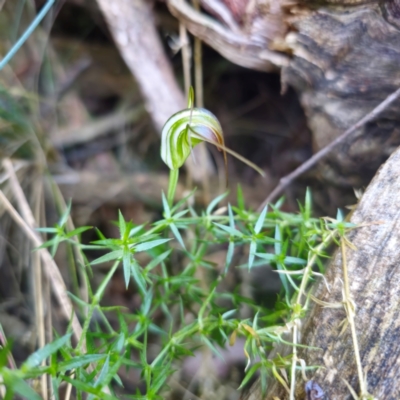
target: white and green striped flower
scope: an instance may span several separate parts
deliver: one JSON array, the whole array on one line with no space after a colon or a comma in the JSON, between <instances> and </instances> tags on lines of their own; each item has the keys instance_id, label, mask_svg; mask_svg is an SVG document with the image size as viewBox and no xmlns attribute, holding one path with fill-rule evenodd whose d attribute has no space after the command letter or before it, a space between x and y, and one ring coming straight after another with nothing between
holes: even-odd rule
<instances>
[{"instance_id":1,"label":"white and green striped flower","mask_svg":"<svg viewBox=\"0 0 400 400\"><path fill-rule=\"evenodd\" d=\"M178 112L169 118L162 130L161 155L163 160L171 170L177 170L182 166L190 154L194 146L204 141L215 145L224 154L225 168L227 166L226 153L229 153L256 170L262 175L264 175L263 171L257 166L235 152L225 147L223 132L220 124L216 116L206 109L193 107L193 101L194 95L192 87L189 93L188 108Z\"/></svg>"},{"instance_id":2,"label":"white and green striped flower","mask_svg":"<svg viewBox=\"0 0 400 400\"><path fill-rule=\"evenodd\" d=\"M177 169L182 166L190 154L194 146L204 141L209 141L216 145L220 145L224 146L224 140L220 123L214 115L206 109L200 108L188 108L174 114L165 124L162 131L161 157L170 169Z\"/></svg>"}]
</instances>

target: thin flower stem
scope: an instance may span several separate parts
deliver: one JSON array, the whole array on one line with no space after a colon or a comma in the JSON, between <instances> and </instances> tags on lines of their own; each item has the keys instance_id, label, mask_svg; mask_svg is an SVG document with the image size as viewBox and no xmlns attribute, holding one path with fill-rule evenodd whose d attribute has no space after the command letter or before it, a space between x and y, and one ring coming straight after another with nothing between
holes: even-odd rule
<instances>
[{"instance_id":1,"label":"thin flower stem","mask_svg":"<svg viewBox=\"0 0 400 400\"><path fill-rule=\"evenodd\" d=\"M77 348L81 348L80 347L85 339L90 325L93 314L95 309L98 305L100 301L105 289L107 285L110 281L119 265L121 261L116 261L102 282L97 290L96 294L95 294L85 317L85 322L83 327L81 336L78 343Z\"/></svg>"},{"instance_id":2,"label":"thin flower stem","mask_svg":"<svg viewBox=\"0 0 400 400\"><path fill-rule=\"evenodd\" d=\"M178 180L179 176L179 169L170 169L169 183L168 190L167 198L169 206L172 207L175 195Z\"/></svg>"}]
</instances>

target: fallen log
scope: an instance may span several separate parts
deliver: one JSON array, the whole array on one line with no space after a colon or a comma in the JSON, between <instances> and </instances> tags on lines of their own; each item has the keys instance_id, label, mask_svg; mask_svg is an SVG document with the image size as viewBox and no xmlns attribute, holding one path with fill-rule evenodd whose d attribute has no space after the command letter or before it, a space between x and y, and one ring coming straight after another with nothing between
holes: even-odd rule
<instances>
[{"instance_id":1,"label":"fallen log","mask_svg":"<svg viewBox=\"0 0 400 400\"><path fill-rule=\"evenodd\" d=\"M351 217L351 222L360 225L348 235L349 240L356 246L356 250L347 249L346 253L350 292L355 305L355 321L362 367L367 383L368 392L375 398L382 400L394 400L400 398L400 375L399 371L400 347L399 337L400 327L400 199L400 147L379 170L365 192ZM360 389L351 334L349 328L344 328L342 323L346 318L345 308L326 308L313 302L302 326L300 343L309 347L305 349L299 349L299 357L305 360L306 365L321 366L313 373L308 372L308 378L317 383L325 393L325 397L314 397L319 400L340 400L352 398L347 383L358 393ZM337 250L325 274L329 290L323 280L316 284L314 294L316 298L327 303L341 303L343 287L342 254ZM243 400L279 399L284 400L290 397L279 383L271 380L266 397L262 396L260 386L257 382ZM298 373L295 399L314 399L305 393L305 382ZM282 348L275 351L287 354L290 350Z\"/></svg>"}]
</instances>

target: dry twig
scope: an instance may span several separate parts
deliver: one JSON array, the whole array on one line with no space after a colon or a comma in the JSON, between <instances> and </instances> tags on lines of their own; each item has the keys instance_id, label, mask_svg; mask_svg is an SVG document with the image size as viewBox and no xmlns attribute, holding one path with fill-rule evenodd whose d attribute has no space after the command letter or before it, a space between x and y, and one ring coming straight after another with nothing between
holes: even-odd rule
<instances>
[{"instance_id":1,"label":"dry twig","mask_svg":"<svg viewBox=\"0 0 400 400\"><path fill-rule=\"evenodd\" d=\"M51 135L52 142L55 147L68 147L85 143L96 139L107 134L111 131L121 129L127 124L133 123L139 120L144 114L144 108L140 106L128 111L126 110L118 111L104 117L100 117L95 120L88 123L82 127L77 128L75 127L54 131Z\"/></svg>"},{"instance_id":2,"label":"dry twig","mask_svg":"<svg viewBox=\"0 0 400 400\"><path fill-rule=\"evenodd\" d=\"M163 49L155 26L150 3L145 0L119 0L111 2L107 0L96 0L108 23L111 32L123 58L137 81L146 104L146 108L150 115L156 128L160 133L164 124L170 116L185 106L184 97L175 80L172 69Z\"/></svg>"},{"instance_id":3,"label":"dry twig","mask_svg":"<svg viewBox=\"0 0 400 400\"><path fill-rule=\"evenodd\" d=\"M239 31L234 31L226 27L204 14L197 11L183 0L168 0L167 4L171 13L183 23L191 33L213 48L226 58L235 63L244 67L262 71L276 71L279 66L286 66L289 62L289 58L281 53L272 51L257 43L252 41L249 37Z\"/></svg>"},{"instance_id":4,"label":"dry twig","mask_svg":"<svg viewBox=\"0 0 400 400\"><path fill-rule=\"evenodd\" d=\"M258 210L261 211L265 206L276 198L287 187L298 177L309 169L326 156L339 144L343 142L354 132L375 118L395 101L400 97L400 88L391 94L370 112L334 140L328 145L315 154L308 160L299 166L299 167L289 174L280 179L278 186L270 193L260 206Z\"/></svg>"},{"instance_id":5,"label":"dry twig","mask_svg":"<svg viewBox=\"0 0 400 400\"><path fill-rule=\"evenodd\" d=\"M13 169L12 162L8 159L4 159L3 164L9 175L11 186L21 212L22 216L18 213L0 189L0 200L16 223L22 228L32 242L35 247L40 247L43 243L40 237L35 230L36 223L31 210ZM67 293L67 289L58 267L47 249L42 248L37 250L40 255L44 265L46 273L51 283L51 287L67 320L73 319L71 325L75 338L79 341L82 331L81 325L75 313ZM84 349L87 346L83 345Z\"/></svg>"},{"instance_id":6,"label":"dry twig","mask_svg":"<svg viewBox=\"0 0 400 400\"><path fill-rule=\"evenodd\" d=\"M45 328L45 314L43 284L41 258L39 253L35 252L33 255L33 269L32 273L34 290L35 314L35 318L38 340L38 344L40 348L44 347L46 343ZM43 186L40 184L35 186L35 203L34 212L36 221L40 220L40 215L43 191ZM48 400L48 394L47 377L45 373L41 377L41 393L43 400ZM46 364L44 359L41 364L43 366Z\"/></svg>"}]
</instances>

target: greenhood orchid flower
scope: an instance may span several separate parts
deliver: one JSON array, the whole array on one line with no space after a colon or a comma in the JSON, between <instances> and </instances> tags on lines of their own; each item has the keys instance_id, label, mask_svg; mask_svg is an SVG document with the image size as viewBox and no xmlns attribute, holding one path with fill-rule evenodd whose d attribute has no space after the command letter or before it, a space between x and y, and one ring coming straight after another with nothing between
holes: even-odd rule
<instances>
[{"instance_id":1,"label":"greenhood orchid flower","mask_svg":"<svg viewBox=\"0 0 400 400\"><path fill-rule=\"evenodd\" d=\"M187 108L172 115L165 124L162 131L161 152L161 156L163 160L171 170L179 169L184 163L192 151L193 147L202 142L207 142L216 146L218 150L223 152L225 164L225 171L227 174L227 162L226 153L229 153L248 165L264 176L264 172L261 169L251 162L225 146L222 128L216 116L206 109L193 107L193 103L194 95L193 88L190 88Z\"/></svg>"},{"instance_id":2,"label":"greenhood orchid flower","mask_svg":"<svg viewBox=\"0 0 400 400\"><path fill-rule=\"evenodd\" d=\"M161 157L170 169L170 177L167 197L169 206L172 206L179 174L179 169L184 163L196 145L202 142L206 142L215 145L219 151L223 152L225 167L226 182L228 185L227 162L226 152L227 152L251 167L264 176L264 172L261 169L251 162L225 146L223 134L221 126L216 116L206 109L194 107L194 94L192 86L189 92L188 107L185 109L176 113L168 119L162 130L161 149Z\"/></svg>"},{"instance_id":3,"label":"greenhood orchid flower","mask_svg":"<svg viewBox=\"0 0 400 400\"><path fill-rule=\"evenodd\" d=\"M161 157L170 169L177 169L182 166L195 146L203 141L210 142L216 145L220 145L224 146L224 140L220 123L214 115L206 109L200 108L188 108L174 114L165 124L162 131Z\"/></svg>"}]
</instances>

